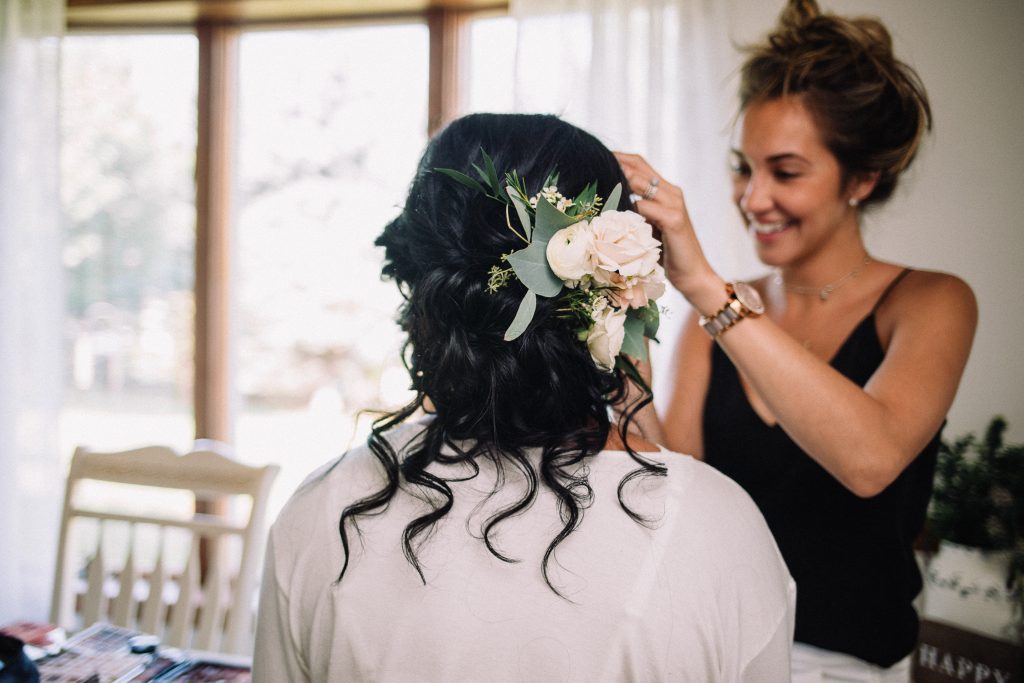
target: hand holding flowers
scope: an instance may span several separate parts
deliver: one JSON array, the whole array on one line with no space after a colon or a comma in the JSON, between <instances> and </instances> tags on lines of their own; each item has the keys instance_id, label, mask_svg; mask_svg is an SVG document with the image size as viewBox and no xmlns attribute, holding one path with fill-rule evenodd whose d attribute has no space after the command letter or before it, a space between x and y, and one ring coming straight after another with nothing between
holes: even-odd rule
<instances>
[{"instance_id":1,"label":"hand holding flowers","mask_svg":"<svg viewBox=\"0 0 1024 683\"><path fill-rule=\"evenodd\" d=\"M615 156L628 180L631 192L642 195L653 177L659 181L657 194L652 198L641 198L637 203L637 211L660 232L661 238L664 242L665 256L663 260L667 279L692 303L706 291L713 295L707 305L717 307L724 282L715 272L708 261L698 240L689 215L682 189L666 180L640 155L615 152Z\"/></svg>"}]
</instances>

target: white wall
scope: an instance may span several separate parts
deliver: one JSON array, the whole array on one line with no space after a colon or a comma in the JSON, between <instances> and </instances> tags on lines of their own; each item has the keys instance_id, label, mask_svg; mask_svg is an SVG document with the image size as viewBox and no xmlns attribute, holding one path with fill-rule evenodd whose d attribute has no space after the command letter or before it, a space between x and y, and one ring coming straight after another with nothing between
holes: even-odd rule
<instances>
[{"instance_id":1,"label":"white wall","mask_svg":"<svg viewBox=\"0 0 1024 683\"><path fill-rule=\"evenodd\" d=\"M1024 442L1024 292L1021 287L1024 264L1024 8L1021 0L818 0L824 10L849 15L879 16L893 34L896 55L917 69L929 93L935 121L934 130L894 198L864 221L869 250L879 257L919 267L954 272L972 285L979 302L980 320L972 354L945 432L949 436L983 429L993 414L1003 414L1010 423L1009 438ZM775 23L782 1L730 0L731 39L740 44L756 41Z\"/></svg>"}]
</instances>

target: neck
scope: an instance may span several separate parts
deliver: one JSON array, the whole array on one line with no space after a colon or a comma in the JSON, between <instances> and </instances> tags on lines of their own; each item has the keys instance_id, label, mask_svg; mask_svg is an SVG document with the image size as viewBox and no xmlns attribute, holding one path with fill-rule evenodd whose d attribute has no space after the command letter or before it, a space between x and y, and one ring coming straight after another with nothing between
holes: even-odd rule
<instances>
[{"instance_id":1,"label":"neck","mask_svg":"<svg viewBox=\"0 0 1024 683\"><path fill-rule=\"evenodd\" d=\"M803 268L796 266L784 268L780 268L778 272L781 283L787 288L800 290L809 289L824 289L838 286L855 277L872 260L866 251L860 251L856 256L852 255L840 262L817 268Z\"/></svg>"},{"instance_id":2,"label":"neck","mask_svg":"<svg viewBox=\"0 0 1024 683\"><path fill-rule=\"evenodd\" d=\"M785 287L807 288L822 288L837 281L862 266L868 255L858 228L854 225L851 229L841 231L832 242L805 259L780 267L777 271Z\"/></svg>"},{"instance_id":3,"label":"neck","mask_svg":"<svg viewBox=\"0 0 1024 683\"><path fill-rule=\"evenodd\" d=\"M819 259L816 264L798 266L794 265L779 270L775 279L780 291L780 296L789 296L808 299L812 296L822 302L828 301L836 291L851 284L870 263L871 259L863 245L859 243L852 245L850 249L836 252L837 256L831 259Z\"/></svg>"},{"instance_id":4,"label":"neck","mask_svg":"<svg viewBox=\"0 0 1024 683\"><path fill-rule=\"evenodd\" d=\"M629 439L629 443L635 452L659 452L658 446L648 441L631 429ZM605 446L605 450L609 450L618 451L625 450L625 446L618 431L618 424L612 423Z\"/></svg>"}]
</instances>

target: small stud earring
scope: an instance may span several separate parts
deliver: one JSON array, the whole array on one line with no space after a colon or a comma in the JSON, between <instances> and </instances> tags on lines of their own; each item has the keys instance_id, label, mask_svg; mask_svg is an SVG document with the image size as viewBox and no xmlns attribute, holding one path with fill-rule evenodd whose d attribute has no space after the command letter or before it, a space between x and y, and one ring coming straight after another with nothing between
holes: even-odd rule
<instances>
[{"instance_id":1,"label":"small stud earring","mask_svg":"<svg viewBox=\"0 0 1024 683\"><path fill-rule=\"evenodd\" d=\"M855 197L851 197L848 201L849 206L855 208L859 205L859 200Z\"/></svg>"}]
</instances>

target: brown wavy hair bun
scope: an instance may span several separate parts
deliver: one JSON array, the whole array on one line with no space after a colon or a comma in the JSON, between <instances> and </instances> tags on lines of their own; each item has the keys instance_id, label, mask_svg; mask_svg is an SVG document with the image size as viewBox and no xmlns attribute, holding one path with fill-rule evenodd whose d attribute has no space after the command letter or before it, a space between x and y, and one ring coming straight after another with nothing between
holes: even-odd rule
<instances>
[{"instance_id":1,"label":"brown wavy hair bun","mask_svg":"<svg viewBox=\"0 0 1024 683\"><path fill-rule=\"evenodd\" d=\"M791 28L799 28L810 22L811 20L820 15L820 10L817 4L814 0L793 0L789 2L780 15L779 22L780 26Z\"/></svg>"},{"instance_id":2,"label":"brown wavy hair bun","mask_svg":"<svg viewBox=\"0 0 1024 683\"><path fill-rule=\"evenodd\" d=\"M821 12L815 0L789 0L775 29L763 42L747 48L747 58L741 70L740 103L742 111L755 102L799 95L817 123L825 143L840 163L845 181L855 175L878 173L878 183L861 205L884 203L892 194L901 173L912 163L926 130L931 129L932 117L926 91L915 70L894 56L891 35L879 19L868 17L849 18Z\"/></svg>"}]
</instances>

